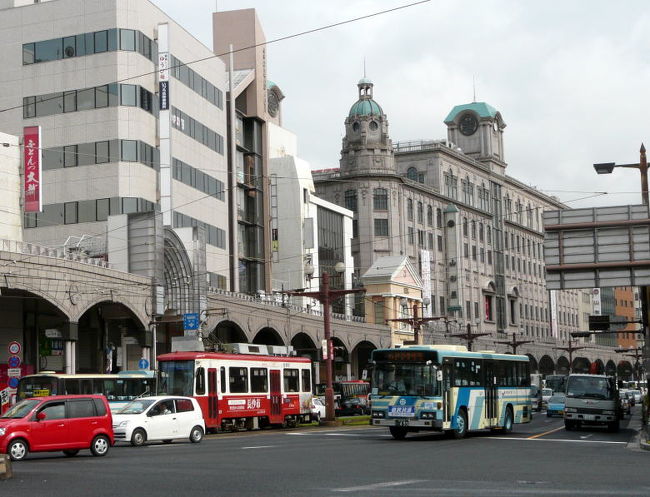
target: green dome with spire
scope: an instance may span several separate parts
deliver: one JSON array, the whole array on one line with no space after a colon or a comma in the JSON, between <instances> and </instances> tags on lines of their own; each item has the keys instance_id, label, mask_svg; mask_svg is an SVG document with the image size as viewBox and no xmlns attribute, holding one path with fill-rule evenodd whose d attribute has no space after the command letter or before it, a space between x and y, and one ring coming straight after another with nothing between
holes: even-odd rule
<instances>
[{"instance_id":1,"label":"green dome with spire","mask_svg":"<svg viewBox=\"0 0 650 497\"><path fill-rule=\"evenodd\" d=\"M380 116L384 113L381 108L375 101L371 99L360 99L352 106L349 113L349 117L362 116L374 116L372 115Z\"/></svg>"}]
</instances>

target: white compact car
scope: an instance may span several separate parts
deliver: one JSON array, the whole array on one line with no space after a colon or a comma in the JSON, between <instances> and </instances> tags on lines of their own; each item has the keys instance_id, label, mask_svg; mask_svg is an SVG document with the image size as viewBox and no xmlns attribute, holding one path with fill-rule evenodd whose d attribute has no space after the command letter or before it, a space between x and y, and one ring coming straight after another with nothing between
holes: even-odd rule
<instances>
[{"instance_id":1,"label":"white compact car","mask_svg":"<svg viewBox=\"0 0 650 497\"><path fill-rule=\"evenodd\" d=\"M188 439L193 443L198 443L202 440L205 430L205 426L201 409L196 400L189 397L165 396L155 396L137 399L132 401L119 411L113 414L113 428L116 442L121 441L129 441L134 446L142 446L146 441L161 440L166 443L170 443L176 439Z\"/></svg>"}]
</instances>

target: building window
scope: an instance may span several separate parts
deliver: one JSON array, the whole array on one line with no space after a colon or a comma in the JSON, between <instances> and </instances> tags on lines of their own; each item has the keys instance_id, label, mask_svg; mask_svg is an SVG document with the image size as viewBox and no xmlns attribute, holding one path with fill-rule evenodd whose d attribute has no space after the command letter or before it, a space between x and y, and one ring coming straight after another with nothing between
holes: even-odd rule
<instances>
[{"instance_id":1,"label":"building window","mask_svg":"<svg viewBox=\"0 0 650 497\"><path fill-rule=\"evenodd\" d=\"M466 237L468 236L468 222L467 218L463 217L462 224L462 226L463 236Z\"/></svg>"},{"instance_id":2,"label":"building window","mask_svg":"<svg viewBox=\"0 0 650 497\"><path fill-rule=\"evenodd\" d=\"M418 230L418 244L419 248L426 249L425 238L425 232L422 230Z\"/></svg>"},{"instance_id":3,"label":"building window","mask_svg":"<svg viewBox=\"0 0 650 497\"><path fill-rule=\"evenodd\" d=\"M384 237L389 236L389 232L388 219L374 219L374 232L375 236L380 236Z\"/></svg>"},{"instance_id":4,"label":"building window","mask_svg":"<svg viewBox=\"0 0 650 497\"><path fill-rule=\"evenodd\" d=\"M479 222L478 230L479 234L479 241L482 242L484 241L484 226L482 222Z\"/></svg>"},{"instance_id":5,"label":"building window","mask_svg":"<svg viewBox=\"0 0 650 497\"><path fill-rule=\"evenodd\" d=\"M475 262L477 259L477 249L476 245L473 245L472 248L472 258Z\"/></svg>"},{"instance_id":6,"label":"building window","mask_svg":"<svg viewBox=\"0 0 650 497\"><path fill-rule=\"evenodd\" d=\"M414 217L413 210L413 200L411 199L407 199L407 217L408 221L413 221Z\"/></svg>"},{"instance_id":7,"label":"building window","mask_svg":"<svg viewBox=\"0 0 650 497\"><path fill-rule=\"evenodd\" d=\"M385 305L383 300L379 301L374 302L375 324L381 324L381 325L385 324L384 309L384 305Z\"/></svg>"},{"instance_id":8,"label":"building window","mask_svg":"<svg viewBox=\"0 0 650 497\"><path fill-rule=\"evenodd\" d=\"M479 251L479 261L482 263L486 262L485 261L485 250L482 246Z\"/></svg>"},{"instance_id":9,"label":"building window","mask_svg":"<svg viewBox=\"0 0 650 497\"><path fill-rule=\"evenodd\" d=\"M454 175L452 171L448 171L450 172L444 173L445 191L446 195L452 199L456 199L458 195L458 177Z\"/></svg>"},{"instance_id":10,"label":"building window","mask_svg":"<svg viewBox=\"0 0 650 497\"><path fill-rule=\"evenodd\" d=\"M423 223L423 203L419 201L417 205L417 222L421 224Z\"/></svg>"},{"instance_id":11,"label":"building window","mask_svg":"<svg viewBox=\"0 0 650 497\"><path fill-rule=\"evenodd\" d=\"M427 225L431 227L433 226L433 209L431 205L427 206Z\"/></svg>"},{"instance_id":12,"label":"building window","mask_svg":"<svg viewBox=\"0 0 650 497\"><path fill-rule=\"evenodd\" d=\"M434 248L434 242L433 233L428 233L428 247L426 247L430 250L433 250Z\"/></svg>"},{"instance_id":13,"label":"building window","mask_svg":"<svg viewBox=\"0 0 650 497\"><path fill-rule=\"evenodd\" d=\"M409 167L407 171L407 178L413 181L418 181L418 172L416 168L414 167Z\"/></svg>"},{"instance_id":14,"label":"building window","mask_svg":"<svg viewBox=\"0 0 650 497\"><path fill-rule=\"evenodd\" d=\"M439 208L437 208L436 211L436 225L438 228L442 228L443 226L443 219L442 210Z\"/></svg>"},{"instance_id":15,"label":"building window","mask_svg":"<svg viewBox=\"0 0 650 497\"><path fill-rule=\"evenodd\" d=\"M439 252L442 252L443 250L443 239L442 235L438 235L437 238L437 248Z\"/></svg>"},{"instance_id":16,"label":"building window","mask_svg":"<svg viewBox=\"0 0 650 497\"><path fill-rule=\"evenodd\" d=\"M355 190L347 190L344 195L345 199L345 207L350 210L354 212L358 211L357 210L357 191Z\"/></svg>"},{"instance_id":17,"label":"building window","mask_svg":"<svg viewBox=\"0 0 650 497\"><path fill-rule=\"evenodd\" d=\"M491 295L484 295L484 319L487 321L493 321L493 296Z\"/></svg>"},{"instance_id":18,"label":"building window","mask_svg":"<svg viewBox=\"0 0 650 497\"><path fill-rule=\"evenodd\" d=\"M472 239L474 239L475 240L477 236L477 228L476 221L472 220L471 225Z\"/></svg>"},{"instance_id":19,"label":"building window","mask_svg":"<svg viewBox=\"0 0 650 497\"><path fill-rule=\"evenodd\" d=\"M492 257L492 252L493 251L489 250L487 252L487 258L488 264L492 265L493 264Z\"/></svg>"},{"instance_id":20,"label":"building window","mask_svg":"<svg viewBox=\"0 0 650 497\"><path fill-rule=\"evenodd\" d=\"M469 247L467 243L464 243L463 246L464 249L463 252L464 257L467 258L469 257Z\"/></svg>"},{"instance_id":21,"label":"building window","mask_svg":"<svg viewBox=\"0 0 650 497\"><path fill-rule=\"evenodd\" d=\"M414 243L414 231L413 227L408 227L408 243L409 245L413 245Z\"/></svg>"},{"instance_id":22,"label":"building window","mask_svg":"<svg viewBox=\"0 0 650 497\"><path fill-rule=\"evenodd\" d=\"M386 189L380 188L375 188L373 194L373 204L374 210L388 210L388 193Z\"/></svg>"}]
</instances>

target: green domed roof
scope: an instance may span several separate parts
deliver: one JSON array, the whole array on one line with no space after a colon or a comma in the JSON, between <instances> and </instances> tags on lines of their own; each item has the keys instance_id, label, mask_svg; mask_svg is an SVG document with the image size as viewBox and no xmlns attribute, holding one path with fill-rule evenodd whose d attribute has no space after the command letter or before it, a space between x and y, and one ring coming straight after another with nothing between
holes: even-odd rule
<instances>
[{"instance_id":1,"label":"green domed roof","mask_svg":"<svg viewBox=\"0 0 650 497\"><path fill-rule=\"evenodd\" d=\"M478 114L482 118L494 118L498 112L495 108L488 104L484 102L473 102L469 104L459 105L455 106L450 112L446 118L444 122L449 123L453 122L457 115L464 111L469 110L473 111Z\"/></svg>"},{"instance_id":2,"label":"green domed roof","mask_svg":"<svg viewBox=\"0 0 650 497\"><path fill-rule=\"evenodd\" d=\"M365 77L360 80L359 79L358 85L368 84L372 84L372 81L368 78Z\"/></svg>"},{"instance_id":3,"label":"green domed roof","mask_svg":"<svg viewBox=\"0 0 650 497\"><path fill-rule=\"evenodd\" d=\"M365 98L357 101L351 108L349 113L349 117L358 116L369 116L374 115L381 116L383 112L380 106L375 101L371 99Z\"/></svg>"}]
</instances>

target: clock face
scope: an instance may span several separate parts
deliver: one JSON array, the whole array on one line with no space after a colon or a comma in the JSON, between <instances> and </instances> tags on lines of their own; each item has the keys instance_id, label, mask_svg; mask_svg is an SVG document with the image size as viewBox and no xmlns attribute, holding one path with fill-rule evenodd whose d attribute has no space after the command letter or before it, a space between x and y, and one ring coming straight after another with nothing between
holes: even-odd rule
<instances>
[{"instance_id":1,"label":"clock face","mask_svg":"<svg viewBox=\"0 0 650 497\"><path fill-rule=\"evenodd\" d=\"M459 128L461 133L466 136L469 136L475 133L478 128L478 122L475 116L471 114L466 114L462 116L459 122Z\"/></svg>"},{"instance_id":2,"label":"clock face","mask_svg":"<svg viewBox=\"0 0 650 497\"><path fill-rule=\"evenodd\" d=\"M267 96L268 100L268 111L271 116L272 117L276 117L278 113L279 107L279 101L275 92L271 91L269 91Z\"/></svg>"},{"instance_id":3,"label":"clock face","mask_svg":"<svg viewBox=\"0 0 650 497\"><path fill-rule=\"evenodd\" d=\"M379 128L378 123L375 121L371 121L369 124L369 126L370 130L375 131Z\"/></svg>"}]
</instances>

